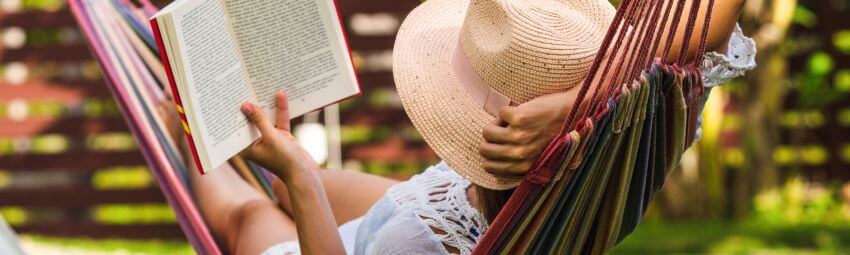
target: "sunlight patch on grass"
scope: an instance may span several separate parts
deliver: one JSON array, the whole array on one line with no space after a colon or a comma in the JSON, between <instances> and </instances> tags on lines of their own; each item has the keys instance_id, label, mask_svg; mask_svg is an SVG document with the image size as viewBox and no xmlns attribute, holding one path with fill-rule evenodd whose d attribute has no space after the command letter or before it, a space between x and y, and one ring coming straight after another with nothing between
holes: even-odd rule
<instances>
[{"instance_id":1,"label":"sunlight patch on grass","mask_svg":"<svg viewBox=\"0 0 850 255\"><path fill-rule=\"evenodd\" d=\"M168 240L137 240L115 239L62 238L27 235L22 235L21 238L24 248L35 254L42 254L48 253L55 254L172 254L176 255L189 254L195 254L193 248L186 241ZM44 252L35 253L35 251L45 251ZM54 251L58 253L49 252Z\"/></svg>"}]
</instances>

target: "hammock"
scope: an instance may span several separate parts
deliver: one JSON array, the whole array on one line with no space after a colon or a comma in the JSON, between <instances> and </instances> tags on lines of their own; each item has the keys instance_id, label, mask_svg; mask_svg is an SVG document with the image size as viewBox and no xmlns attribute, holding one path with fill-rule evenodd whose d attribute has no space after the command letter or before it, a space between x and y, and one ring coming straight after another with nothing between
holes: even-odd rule
<instances>
[{"instance_id":1,"label":"hammock","mask_svg":"<svg viewBox=\"0 0 850 255\"><path fill-rule=\"evenodd\" d=\"M174 212L185 236L199 254L222 254L193 200L189 187L186 164L175 143L169 135L165 122L151 109L156 109L157 103L167 99L163 87L169 87L164 68L159 55L155 39L148 20L158 10L147 0L140 0L142 8L137 7L128 0L68 0L67 2L81 29L95 58L99 63L111 92L150 169L154 175L167 201ZM240 175L256 188L274 200L275 198L270 189L268 172L254 165L236 158L229 161Z\"/></svg>"},{"instance_id":2,"label":"hammock","mask_svg":"<svg viewBox=\"0 0 850 255\"><path fill-rule=\"evenodd\" d=\"M583 84L577 102L583 102L588 95L590 103L585 108L573 107L559 135L550 144L477 245L475 254L534 253L603 253L636 228L653 196L661 187L668 171L676 165L683 150L692 143L703 90L697 65L685 65L685 53L671 66L650 55L660 47L662 39L668 42L661 59L667 59L674 33L670 30L667 38L661 38L666 24L676 28L686 8L683 0L623 0L601 47L606 54L599 54L591 68L593 76ZM221 254L189 191L184 161L161 118L150 110L166 97L161 89L168 83L147 18L158 10L147 0L140 0L143 7L139 8L127 0L68 0L68 4L103 71L112 93L147 162L188 240L199 254ZM263 170L237 160L231 163L247 179L271 196L268 186L269 178ZM687 23L688 28L693 27L701 0L694 0ZM702 28L698 58L704 53L707 28ZM629 64L614 67L613 62L618 58ZM695 31L688 29L685 35L687 41ZM610 80L605 79L608 73L620 74ZM709 4L709 18L714 0L707 0ZM687 43L678 51L687 53Z\"/></svg>"},{"instance_id":3,"label":"hammock","mask_svg":"<svg viewBox=\"0 0 850 255\"><path fill-rule=\"evenodd\" d=\"M559 135L552 141L505 205L477 245L474 254L604 254L636 228L656 192L660 190L668 172L676 166L684 150L693 142L702 105L703 85L698 66L685 63L689 43L683 43L675 64L664 63L672 50L670 46L680 22L687 22L683 42L690 42L702 0L694 0L688 8L683 0L624 0L620 5L598 54ZM700 33L696 59L702 59L714 0L709 0L705 24ZM580 107L591 88L595 88L586 107ZM652 57L662 45L666 45L661 58Z\"/></svg>"}]
</instances>

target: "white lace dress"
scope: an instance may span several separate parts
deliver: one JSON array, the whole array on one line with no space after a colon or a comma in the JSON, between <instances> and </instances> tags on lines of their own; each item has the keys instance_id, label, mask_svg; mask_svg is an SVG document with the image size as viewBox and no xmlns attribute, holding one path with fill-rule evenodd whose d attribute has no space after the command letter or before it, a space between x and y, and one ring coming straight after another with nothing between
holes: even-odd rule
<instances>
[{"instance_id":1,"label":"white lace dress","mask_svg":"<svg viewBox=\"0 0 850 255\"><path fill-rule=\"evenodd\" d=\"M362 217L353 221L359 225L355 235L346 234L347 223L341 227L341 234L347 253L352 254L449 254L449 247L461 254L470 254L481 236L486 231L487 221L480 212L469 204L466 194L467 188L472 184L444 163L440 162L405 182L392 186L380 200ZM262 254L298 254L300 250L297 241L289 241L273 246Z\"/></svg>"},{"instance_id":2,"label":"white lace dress","mask_svg":"<svg viewBox=\"0 0 850 255\"><path fill-rule=\"evenodd\" d=\"M702 106L704 106L710 95L712 88L728 83L730 80L744 75L746 71L754 69L757 65L755 60L756 52L756 44L754 40L744 35L739 25L737 25L731 36L728 44L726 53L722 54L717 52L707 52L704 57L702 66L700 70L703 80L703 84L706 88L703 98ZM698 128L695 135L696 140L700 140L702 136L702 131L701 127L702 121L702 115L698 119Z\"/></svg>"},{"instance_id":3,"label":"white lace dress","mask_svg":"<svg viewBox=\"0 0 850 255\"><path fill-rule=\"evenodd\" d=\"M717 52L706 52L703 61L701 72L705 87L712 88L726 83L735 78L742 76L747 71L754 69L756 66L755 55L756 57L756 45L754 40L744 35L739 25L737 25L730 38L726 53L722 54Z\"/></svg>"},{"instance_id":4,"label":"white lace dress","mask_svg":"<svg viewBox=\"0 0 850 255\"><path fill-rule=\"evenodd\" d=\"M446 164L442 162L431 167L407 181L391 187L383 197L362 217L340 227L340 231L347 253L352 254L450 254L448 247L462 254L470 254L489 225L483 215L469 204L465 193L471 183L456 173ZM706 53L701 71L707 91L734 78L739 77L756 66L755 61L756 46L753 40L743 35L738 26L730 38L727 53L723 54L712 52ZM298 254L300 250L297 241L289 241L270 247L264 254Z\"/></svg>"}]
</instances>

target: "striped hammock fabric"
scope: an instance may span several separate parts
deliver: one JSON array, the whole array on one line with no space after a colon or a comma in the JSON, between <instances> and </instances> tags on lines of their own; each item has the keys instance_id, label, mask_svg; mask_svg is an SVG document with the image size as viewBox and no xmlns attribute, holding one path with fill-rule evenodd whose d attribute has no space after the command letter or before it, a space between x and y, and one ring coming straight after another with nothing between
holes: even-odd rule
<instances>
[{"instance_id":1,"label":"striped hammock fabric","mask_svg":"<svg viewBox=\"0 0 850 255\"><path fill-rule=\"evenodd\" d=\"M99 63L111 92L139 146L167 201L174 212L183 232L198 254L222 254L194 202L189 187L185 160L179 152L177 145L170 136L164 120L155 111L157 104L167 99L163 89L169 86L153 34L148 20L157 10L148 0L141 0L142 8L137 7L128 0L68 0L67 2L81 29L95 58ZM272 198L269 182L262 170L237 159L230 161L234 168L249 182Z\"/></svg>"},{"instance_id":2,"label":"striped hammock fabric","mask_svg":"<svg viewBox=\"0 0 850 255\"><path fill-rule=\"evenodd\" d=\"M671 54L671 43L680 22L686 22L685 43L697 32L694 28L701 1L694 0L690 6L680 0L624 0L620 5L589 75L582 87L576 102L583 102L591 87L595 88L586 107L575 104L560 133L551 143L493 222L476 248L473 254L604 254L637 227L655 193L661 189L668 172L676 166L683 152L694 140L704 91L698 66L685 63L688 44L682 44L675 64L661 62ZM707 17L700 36L697 58L701 60L710 21ZM708 0L708 18L714 5L713 0ZM664 50L661 58L652 57L658 49ZM626 60L622 65L614 65L615 59ZM666 29L669 36L661 39Z\"/></svg>"},{"instance_id":3,"label":"striped hammock fabric","mask_svg":"<svg viewBox=\"0 0 850 255\"><path fill-rule=\"evenodd\" d=\"M695 35L702 38L696 59L702 59L709 20L701 31L693 30L701 0L694 0L688 7L683 0L622 0L589 76L582 86L577 102L591 102L585 105L575 104L560 133L552 142L494 221L476 248L475 254L605 253L637 227L655 193L660 190L670 169L674 168L683 152L693 141L703 93L702 80L697 66L685 62L686 54L681 54L675 63L662 62L674 50L669 46L675 34L671 29L686 21L685 42ZM162 91L168 83L147 18L158 10L146 0L140 0L142 7L137 7L128 0L67 0L69 5L103 70L113 95L126 121L189 241L199 254L222 254L191 197L186 175L185 163L174 141L169 137L165 123L152 109L167 96ZM247 169L243 177L252 177L269 195L267 178L255 167L245 167L244 162L235 162L236 169ZM661 58L655 58L652 53L660 49L663 53ZM708 0L708 7L709 18L714 0ZM685 43L678 52L688 52Z\"/></svg>"}]
</instances>

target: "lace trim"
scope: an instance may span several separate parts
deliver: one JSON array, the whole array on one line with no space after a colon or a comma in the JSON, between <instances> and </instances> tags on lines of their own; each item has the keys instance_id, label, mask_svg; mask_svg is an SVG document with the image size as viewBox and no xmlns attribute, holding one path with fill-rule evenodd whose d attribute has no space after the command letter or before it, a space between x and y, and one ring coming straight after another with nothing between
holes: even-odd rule
<instances>
[{"instance_id":1,"label":"lace trim","mask_svg":"<svg viewBox=\"0 0 850 255\"><path fill-rule=\"evenodd\" d=\"M465 192L471 183L456 173L446 163L442 162L434 166L430 167L423 173L415 176L402 185L395 185L388 190L387 195L399 205L399 209L412 211L417 214L424 223L433 229L442 231L442 233L433 232L437 239L446 247L456 248L462 254L470 254L488 226L486 219L479 211L470 205Z\"/></svg>"},{"instance_id":2,"label":"lace trim","mask_svg":"<svg viewBox=\"0 0 850 255\"><path fill-rule=\"evenodd\" d=\"M715 52L707 52L704 57L701 72L705 87L712 87L724 84L733 79L741 76L747 71L754 69L756 66L755 58L756 52L756 45L754 40L744 35L739 24L731 36L726 55Z\"/></svg>"}]
</instances>

